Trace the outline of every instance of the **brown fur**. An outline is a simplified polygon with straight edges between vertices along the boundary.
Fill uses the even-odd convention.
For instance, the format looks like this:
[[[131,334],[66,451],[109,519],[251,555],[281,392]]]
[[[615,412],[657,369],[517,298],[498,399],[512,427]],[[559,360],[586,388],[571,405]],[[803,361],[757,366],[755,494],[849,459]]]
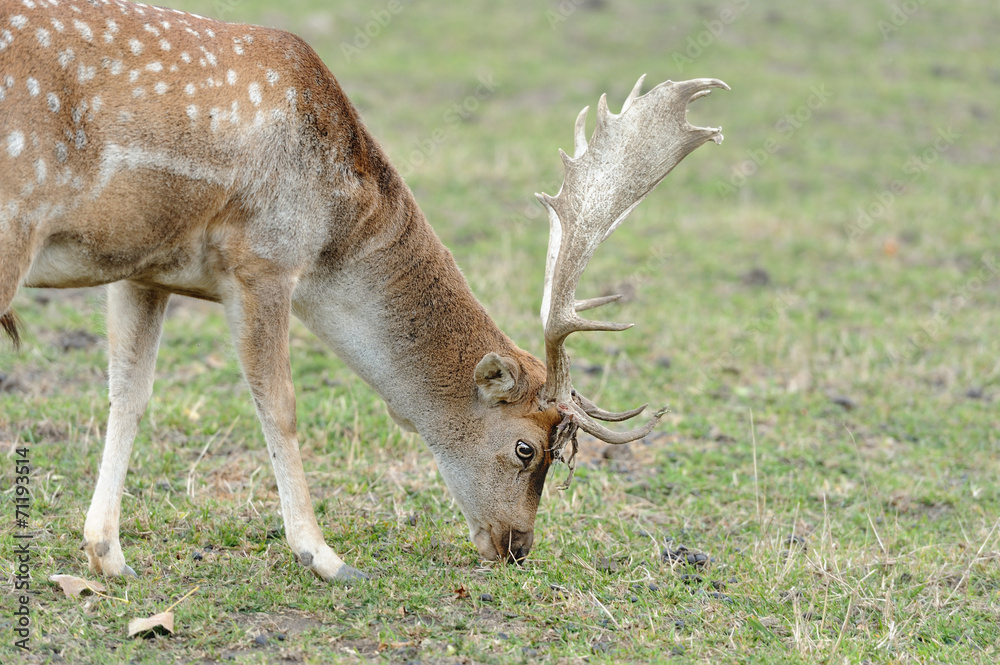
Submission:
[[[61,287],[116,283],[108,324],[111,352],[112,408],[101,471],[84,532],[91,569],[115,576],[127,570],[118,540],[118,508],[133,437],[152,384],[152,364],[167,292],[222,302],[258,412],[276,473],[289,542],[302,563],[327,580],[354,574],[325,544],[313,514],[296,441],[295,402],[287,351],[288,317],[293,311],[384,396],[394,419],[422,433],[470,524],[470,532],[483,557],[523,556],[531,545],[535,514],[552,457],[549,443],[559,416],[536,403],[546,368],[502,333],[470,291],[453,258],[426,221],[412,195],[325,65],[301,39],[279,30],[226,23],[119,1],[29,7],[14,0],[0,0],[0,25],[14,25],[12,42],[0,51],[0,71],[13,81],[0,100],[0,312],[7,308],[18,285]],[[481,394],[475,380],[476,366],[490,352],[508,358],[518,367],[516,391],[502,400]],[[17,342],[17,321],[9,310],[0,319],[0,327]],[[514,455],[516,442],[527,441],[536,452],[528,463]]]

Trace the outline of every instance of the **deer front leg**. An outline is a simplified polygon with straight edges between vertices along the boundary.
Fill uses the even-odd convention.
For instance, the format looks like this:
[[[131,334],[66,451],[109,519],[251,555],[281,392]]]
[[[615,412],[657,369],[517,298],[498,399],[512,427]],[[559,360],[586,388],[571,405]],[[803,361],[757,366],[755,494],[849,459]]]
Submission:
[[[291,296],[294,280],[279,274],[265,274],[247,269],[236,273],[224,303],[234,342],[245,377],[252,393],[277,481],[281,509],[288,543],[301,564],[325,581],[362,579],[366,576],[340,559],[325,542],[314,513],[297,443],[295,401],[289,358],[288,342]]]
[[[110,412],[106,439],[98,479],[85,522],[83,549],[87,555],[91,572],[112,576],[136,574],[125,562],[119,539],[120,504],[132,446],[140,422],[152,393],[155,361],[161,333],[164,313],[169,296],[166,292],[146,288],[127,282],[118,282],[109,286],[107,320],[109,355],[109,386]]]

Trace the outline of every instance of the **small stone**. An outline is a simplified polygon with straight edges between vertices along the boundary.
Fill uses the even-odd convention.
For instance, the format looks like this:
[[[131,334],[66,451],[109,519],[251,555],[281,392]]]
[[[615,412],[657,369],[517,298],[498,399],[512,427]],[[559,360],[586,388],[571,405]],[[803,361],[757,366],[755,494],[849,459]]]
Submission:
[[[714,580],[710,582],[712,586],[716,591],[724,591],[726,588],[726,584],[719,580]]]
[[[846,396],[840,395],[835,395],[830,398],[833,403],[843,408],[844,410],[849,411],[853,410],[857,405],[855,401]]]
[[[416,513],[411,513],[408,517],[408,525],[416,527],[418,518]]]
[[[741,276],[741,281],[748,286],[767,286],[772,282],[769,274],[765,269],[758,267],[754,267]]]
[[[659,591],[659,586],[655,583],[649,583],[647,586],[649,590],[654,592]]]
[[[262,646],[267,645],[268,641],[266,636],[263,634],[258,634],[254,639],[255,644]]]
[[[731,603],[733,602],[732,598],[725,594],[717,592],[708,592],[708,596],[715,599],[720,600],[727,603]]]
[[[639,597],[634,595],[631,595],[629,599],[631,601],[629,602],[636,603],[640,601]]]
[[[527,647],[522,647],[522,654],[527,658],[533,658],[538,656],[538,650],[533,648]]]
[[[676,656],[683,656],[685,653],[685,649],[683,645],[677,645],[672,648],[669,655]]]
[[[196,561],[199,561],[203,560],[203,554],[199,551],[195,550],[192,554],[192,558]]]
[[[286,634],[282,633],[276,633],[275,638],[279,641],[285,641],[287,638]]]
[[[497,638],[503,640],[507,640],[510,638],[509,637],[506,633],[502,632],[498,632],[497,634]]]
[[[675,620],[674,625],[675,629],[679,631],[684,629],[686,624],[685,623],[682,619],[679,619]]]
[[[682,574],[679,579],[686,584],[690,585],[693,584],[699,584],[699,585],[703,583],[703,579],[700,575],[686,574]]]
[[[480,601],[490,603],[494,602],[494,597],[489,593],[484,593],[480,594]]]

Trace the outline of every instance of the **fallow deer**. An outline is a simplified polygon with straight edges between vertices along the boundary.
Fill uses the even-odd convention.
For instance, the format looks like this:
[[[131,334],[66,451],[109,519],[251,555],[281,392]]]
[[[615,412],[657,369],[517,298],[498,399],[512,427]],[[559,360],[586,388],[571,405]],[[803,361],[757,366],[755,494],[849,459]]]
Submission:
[[[592,141],[585,140],[586,108],[576,122],[574,157],[562,156],[567,175],[558,196],[538,195],[550,215],[550,237],[542,305],[545,363],[517,347],[489,318],[400,178],[323,62],[300,38],[280,30],[226,23],[179,11],[116,0],[0,0],[0,322],[17,344],[17,325],[10,304],[18,287],[80,287],[106,284],[110,412],[99,476],[82,534],[90,570],[107,575],[135,574],[125,562],[119,539],[119,511],[131,447],[153,388],[154,365],[167,301],[173,292],[222,304],[274,467],[288,543],[301,563],[324,580],[362,578],[326,544],[312,507],[296,438],[295,399],[288,354],[289,319],[293,313],[383,397],[395,422],[425,439],[484,559],[524,560],[533,542],[534,520],[547,471],[553,460],[572,461],[577,428],[609,443],[625,443],[650,433],[661,412],[638,429],[617,433],[596,422],[626,420],[641,412],[607,413],[573,391],[564,341],[575,330],[622,330],[628,326],[584,320],[576,312],[612,301],[615,297],[576,301],[576,284],[594,250],[681,159],[708,140],[722,141],[720,129],[694,127],[685,120],[688,102],[726,84],[714,79],[662,83],[641,96],[641,78],[616,116],[601,97]]]

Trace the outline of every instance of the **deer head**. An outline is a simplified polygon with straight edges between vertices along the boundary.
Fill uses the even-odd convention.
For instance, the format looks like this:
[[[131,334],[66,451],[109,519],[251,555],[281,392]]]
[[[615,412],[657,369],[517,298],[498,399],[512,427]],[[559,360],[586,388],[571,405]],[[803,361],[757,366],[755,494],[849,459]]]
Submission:
[[[621,413],[603,410],[573,389],[565,340],[573,331],[624,330],[632,325],[582,319],[578,312],[614,302],[620,295],[577,301],[575,292],[580,277],[598,245],[609,237],[627,216],[683,158],[706,141],[722,142],[721,129],[693,127],[686,121],[687,103],[727,85],[716,79],[699,79],[676,83],[668,81],[639,96],[644,77],[639,79],[618,116],[610,112],[604,95],[599,102],[596,128],[589,144],[585,137],[586,107],[576,121],[574,157],[560,152],[567,173],[558,195],[537,194],[549,213],[550,233],[541,311],[545,344],[545,364],[520,350],[508,356],[487,352],[475,369],[482,428],[478,453],[463,449],[462,461],[437,455],[441,472],[467,518],[472,538],[483,558],[522,560],[532,545],[535,516],[547,470],[554,460],[568,463],[571,477],[576,451],[576,434],[579,428],[608,444],[622,444],[647,436],[665,410],[657,410],[641,428],[616,432],[596,421],[625,421],[641,413],[647,405]],[[478,455],[471,475],[469,455]]]

